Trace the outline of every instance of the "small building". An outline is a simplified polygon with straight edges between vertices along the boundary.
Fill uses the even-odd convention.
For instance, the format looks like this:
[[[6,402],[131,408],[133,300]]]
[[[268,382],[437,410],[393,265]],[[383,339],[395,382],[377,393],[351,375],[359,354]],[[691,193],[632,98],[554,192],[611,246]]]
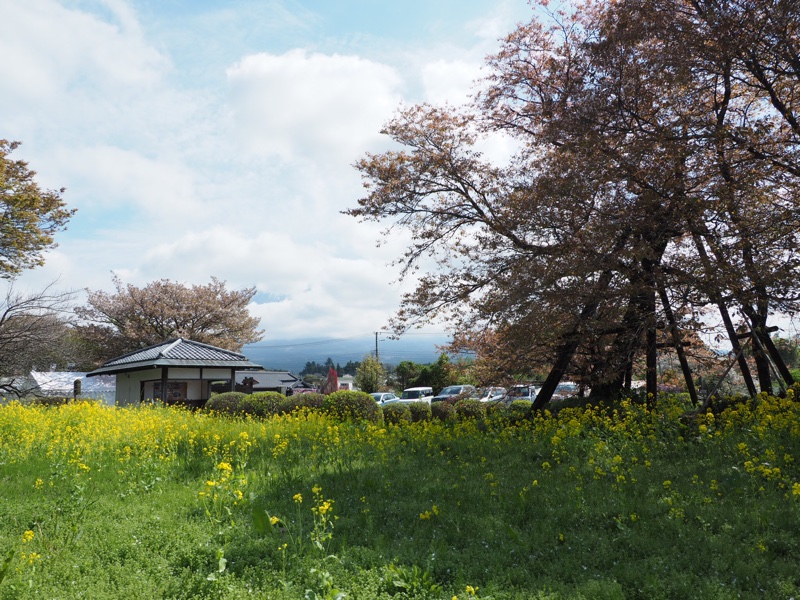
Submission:
[[[105,375],[89,378],[85,372],[59,371],[32,371],[30,376],[37,386],[29,392],[31,395],[52,397],[73,398],[81,398],[98,400],[106,404],[114,405],[116,383],[114,375]]]
[[[230,382],[230,390],[234,389],[238,371],[263,371],[263,367],[248,360],[243,354],[182,338],[177,338],[111,359],[86,376],[116,375],[116,404],[120,406],[132,405],[147,401],[162,401],[167,404],[178,404],[201,408],[210,397],[212,382],[223,380]]]
[[[356,390],[355,380],[354,376],[350,375],[343,375],[338,377],[338,386],[339,390]]]
[[[249,393],[270,391],[288,395],[292,394],[297,389],[304,389],[309,386],[301,379],[288,371],[263,369],[259,370],[237,371],[235,376],[236,380],[235,391]],[[217,392],[230,390],[230,381],[213,382],[212,391]]]

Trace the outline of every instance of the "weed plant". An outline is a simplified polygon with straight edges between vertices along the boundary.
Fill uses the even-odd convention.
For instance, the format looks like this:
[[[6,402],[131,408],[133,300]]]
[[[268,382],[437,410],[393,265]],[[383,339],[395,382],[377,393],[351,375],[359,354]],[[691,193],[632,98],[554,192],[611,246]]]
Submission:
[[[502,411],[448,413],[445,419],[375,423],[365,420],[346,422],[309,409],[263,420],[160,407],[112,408],[89,402],[49,406],[2,405],[0,416],[0,598],[113,598],[444,599],[591,599],[800,598],[800,472],[800,407],[791,392],[785,399],[766,396],[693,415],[681,397],[663,397],[654,409],[626,400],[611,408],[573,407],[550,412]]]

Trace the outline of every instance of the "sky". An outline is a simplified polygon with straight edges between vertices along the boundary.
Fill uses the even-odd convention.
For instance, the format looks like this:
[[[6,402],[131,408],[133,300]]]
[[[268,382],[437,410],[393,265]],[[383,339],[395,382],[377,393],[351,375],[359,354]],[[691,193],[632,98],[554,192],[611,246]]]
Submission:
[[[254,286],[258,290],[250,309],[265,331],[264,342],[297,338],[336,338],[369,335],[385,326],[412,282],[400,283],[392,263],[407,243],[400,232],[384,239],[381,224],[363,224],[342,213],[364,194],[360,175],[351,165],[367,153],[391,148],[380,127],[402,106],[423,102],[459,104],[467,100],[487,55],[499,49],[499,39],[533,15],[526,0],[73,0],[0,0],[0,138],[23,142],[12,158],[27,160],[45,189],[67,188],[63,199],[78,212],[56,239],[58,247],[46,252],[46,265],[21,275],[16,288],[36,290],[55,280],[61,289],[113,291],[112,274],[137,287],[164,278],[187,284],[207,284],[214,275],[235,290]]]

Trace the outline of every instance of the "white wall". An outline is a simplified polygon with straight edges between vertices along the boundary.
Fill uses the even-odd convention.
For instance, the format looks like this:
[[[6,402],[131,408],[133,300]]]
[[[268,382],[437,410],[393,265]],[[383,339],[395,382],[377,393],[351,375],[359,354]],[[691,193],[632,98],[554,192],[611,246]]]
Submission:
[[[116,405],[121,406],[139,404],[141,397],[141,384],[145,381],[144,394],[145,400],[153,400],[153,383],[161,381],[161,368],[154,368],[140,371],[118,374],[116,381]],[[200,368],[169,368],[168,373],[168,380],[173,381],[187,382],[187,400],[198,400],[207,398],[208,392],[207,385],[210,380],[230,379],[231,374],[230,369],[218,368],[210,368],[202,370],[203,381],[199,379],[200,375]]]

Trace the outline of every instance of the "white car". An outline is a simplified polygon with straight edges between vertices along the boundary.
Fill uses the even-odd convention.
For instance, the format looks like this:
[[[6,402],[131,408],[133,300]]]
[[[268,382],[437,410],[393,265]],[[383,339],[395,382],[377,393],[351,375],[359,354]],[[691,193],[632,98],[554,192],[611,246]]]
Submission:
[[[420,402],[426,402],[430,404],[433,397],[433,389],[430,387],[414,387],[403,390],[400,396],[399,402],[405,403]]]
[[[500,401],[504,399],[507,393],[507,389],[503,387],[490,387],[483,389],[478,399],[482,402],[493,402]]]
[[[540,388],[538,388],[531,384],[519,384],[511,387],[505,397],[505,402],[509,404],[516,400],[527,400],[533,402]]]

